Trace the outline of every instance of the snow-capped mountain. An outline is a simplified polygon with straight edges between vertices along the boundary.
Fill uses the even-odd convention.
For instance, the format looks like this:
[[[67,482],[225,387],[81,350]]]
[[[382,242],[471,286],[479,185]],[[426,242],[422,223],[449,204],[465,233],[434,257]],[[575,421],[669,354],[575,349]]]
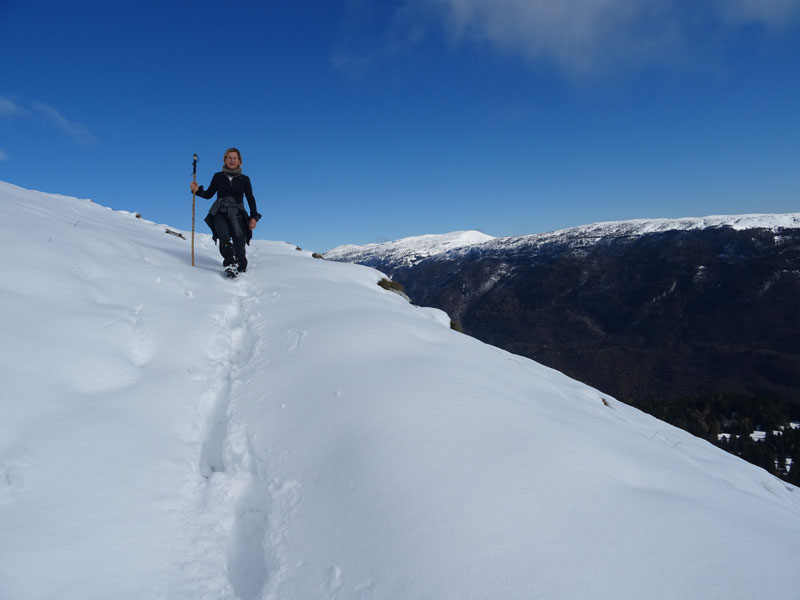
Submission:
[[[0,245],[13,260],[0,265],[0,381],[0,594],[4,599],[135,600],[462,599],[719,599],[735,597],[791,597],[800,586],[800,491],[761,470],[558,372],[453,331],[442,311],[414,306],[376,285],[382,274],[362,266],[319,260],[285,242],[252,241],[248,272],[235,282],[222,278],[218,253],[207,234],[197,235],[196,268],[190,265],[190,242],[168,232],[189,234],[84,200],[30,191],[0,182]]]
[[[496,238],[477,231],[459,231],[446,234],[436,235],[425,235],[406,238],[395,241],[369,244],[361,246],[355,245],[348,245],[340,246],[329,251],[325,255],[327,259],[348,262],[367,263],[373,261],[389,261],[395,264],[405,266],[412,266],[421,260],[454,250],[485,243]]]
[[[673,231],[695,231],[719,228],[728,228],[738,231],[750,229],[766,229],[774,231],[785,228],[800,228],[800,213],[781,214],[761,214],[725,215],[671,219],[642,219],[594,223],[556,231],[522,236],[494,237],[473,231],[417,236],[393,241],[363,245],[349,245],[337,247],[325,254],[327,259],[363,264],[373,266],[410,267],[427,258],[436,257],[448,253],[459,255],[475,250],[488,253],[502,251],[523,251],[554,244],[569,244],[576,247],[587,246],[609,241]]]
[[[764,229],[775,231],[785,228],[800,228],[800,213],[787,213],[785,214],[755,214],[710,216],[693,218],[667,219],[641,219],[622,221],[600,222],[557,231],[531,235],[499,238],[485,245],[486,251],[524,249],[543,246],[547,244],[570,244],[578,246],[584,246],[626,238],[630,239],[648,235],[670,232],[689,231],[699,231],[711,229],[727,228],[737,231],[752,229]]]

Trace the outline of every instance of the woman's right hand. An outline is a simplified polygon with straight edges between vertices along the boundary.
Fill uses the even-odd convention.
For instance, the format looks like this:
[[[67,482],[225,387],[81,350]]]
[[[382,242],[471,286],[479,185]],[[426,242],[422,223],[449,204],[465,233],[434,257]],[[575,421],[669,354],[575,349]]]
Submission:
[[[198,185],[194,180],[190,185],[190,190],[194,193],[198,190],[199,186]]]

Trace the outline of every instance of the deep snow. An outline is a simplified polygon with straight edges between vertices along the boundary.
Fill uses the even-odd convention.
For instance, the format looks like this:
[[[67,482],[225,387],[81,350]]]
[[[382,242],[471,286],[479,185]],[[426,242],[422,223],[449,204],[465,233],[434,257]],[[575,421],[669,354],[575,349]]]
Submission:
[[[442,311],[416,307],[376,285],[382,274],[365,267],[319,260],[283,242],[253,241],[249,272],[233,282],[221,277],[218,255],[207,234],[197,235],[196,267],[190,266],[190,242],[165,233],[166,227],[84,200],[30,191],[0,182],[0,238],[4,255],[0,280],[1,381],[0,420],[0,597],[7,599],[367,599],[688,599],[796,597],[800,588],[800,497],[797,490],[762,470],[559,373],[452,331]]]

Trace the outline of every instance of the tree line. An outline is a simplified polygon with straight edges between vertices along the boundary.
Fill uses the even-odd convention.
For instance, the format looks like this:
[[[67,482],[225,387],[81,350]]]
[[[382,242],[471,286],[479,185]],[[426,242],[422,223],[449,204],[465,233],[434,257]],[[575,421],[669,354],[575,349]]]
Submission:
[[[792,429],[789,423],[800,421],[800,406],[791,402],[762,397],[734,394],[716,394],[707,396],[699,395],[667,400],[660,399],[656,400],[638,399],[629,403],[662,420],[707,440],[717,446],[751,463],[761,467],[793,485],[800,486],[800,429]],[[750,437],[754,431],[765,431],[765,439],[757,441]],[[791,461],[792,468],[787,467],[787,459]],[[719,438],[724,433],[730,436]]]

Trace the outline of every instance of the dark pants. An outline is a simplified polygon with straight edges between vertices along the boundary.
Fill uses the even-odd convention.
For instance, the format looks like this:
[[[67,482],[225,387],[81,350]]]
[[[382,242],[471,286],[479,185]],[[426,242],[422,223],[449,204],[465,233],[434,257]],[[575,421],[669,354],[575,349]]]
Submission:
[[[236,230],[230,223],[228,215],[218,213],[214,218],[214,228],[218,237],[219,243],[219,251],[223,258],[223,265],[227,266],[237,263],[242,271],[247,266],[246,251],[246,235],[243,233],[240,237],[235,237],[232,233]]]

